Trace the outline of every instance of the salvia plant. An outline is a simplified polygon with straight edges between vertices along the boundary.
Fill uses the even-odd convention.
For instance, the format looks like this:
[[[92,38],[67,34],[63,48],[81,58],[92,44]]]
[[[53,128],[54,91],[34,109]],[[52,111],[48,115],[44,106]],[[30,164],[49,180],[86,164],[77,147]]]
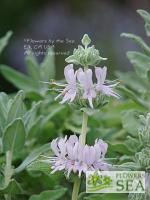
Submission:
[[[66,60],[67,64],[64,70],[64,74],[65,80],[55,80],[56,73],[53,54],[47,54],[53,50],[49,48],[47,53],[40,65],[32,53],[24,58],[27,66],[27,76],[5,65],[0,66],[2,75],[19,90],[16,94],[7,94],[3,92],[0,93],[0,193],[0,199],[13,200],[44,200],[48,199],[53,200],[107,200],[128,200],[150,200],[150,115],[149,111],[150,101],[149,85],[150,80],[149,76],[150,68],[150,48],[142,38],[133,34],[122,33],[122,36],[132,39],[141,46],[143,52],[127,52],[127,56],[134,67],[136,73],[130,72],[124,73],[116,71],[118,79],[109,81],[107,77],[107,66],[102,67],[98,66],[107,59],[102,57],[94,45],[90,46],[91,40],[86,33],[83,37],[81,43]],[[86,171],[95,171],[95,176],[92,177],[91,183],[95,184],[97,172],[103,170],[131,170],[135,171],[142,170],[146,171],[146,190],[145,194],[91,194],[85,193],[85,175]],[[137,11],[146,22],[145,27],[147,36],[150,36],[150,15],[145,11],[139,10]],[[0,41],[0,54],[6,46],[13,32],[8,32]]]

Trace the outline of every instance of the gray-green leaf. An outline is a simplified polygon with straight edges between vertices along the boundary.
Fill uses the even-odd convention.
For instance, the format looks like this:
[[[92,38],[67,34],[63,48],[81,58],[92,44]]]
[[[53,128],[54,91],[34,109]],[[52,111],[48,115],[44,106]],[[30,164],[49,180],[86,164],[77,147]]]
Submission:
[[[141,78],[144,79],[148,80],[147,75],[147,71],[150,70],[150,57],[147,56],[138,52],[127,52],[127,56],[130,61],[133,65],[135,69],[136,74]]]
[[[5,78],[9,81],[15,86],[19,89],[23,89],[25,91],[29,91],[34,90],[36,89],[32,86],[32,82],[31,79],[19,72],[5,65],[1,65],[0,68],[1,72]]]
[[[148,45],[143,41],[143,39],[133,34],[124,33],[122,34],[121,35],[121,36],[131,39],[138,43],[141,47],[145,53],[146,54],[149,56],[150,56],[150,49]]]
[[[24,146],[26,138],[26,132],[25,130],[23,121],[19,118],[15,120],[10,124],[9,124],[4,132],[3,141],[3,150],[4,152],[11,151],[18,151],[22,150],[22,149]]]
[[[38,195],[35,195],[31,196],[29,200],[58,200],[66,193],[67,189],[66,188],[62,188],[60,189],[55,190],[51,190],[45,191],[43,192]]]
[[[136,137],[138,137],[139,120],[139,115],[142,114],[142,113],[136,110],[132,109],[133,110],[125,110],[121,112],[121,118],[123,126],[124,129],[133,136]]]
[[[12,179],[12,181],[11,179],[8,185],[8,186],[5,187],[0,189],[0,193],[5,194],[22,194],[23,193],[21,188],[17,182],[16,180]]]
[[[11,122],[17,118],[22,117],[24,112],[24,106],[23,101],[25,97],[25,95],[23,91],[22,90],[18,92],[11,104],[10,108],[8,112],[7,124],[11,123]]]
[[[139,10],[141,9],[137,10],[137,11],[145,21],[146,22],[145,27],[147,35],[148,36],[150,36],[150,17],[149,13],[143,10]]]
[[[15,169],[15,173],[18,173],[25,169],[29,164],[39,157],[40,154],[50,149],[50,144],[48,144],[50,143],[46,144],[32,152],[31,153],[30,155],[25,158],[25,159],[18,168]]]

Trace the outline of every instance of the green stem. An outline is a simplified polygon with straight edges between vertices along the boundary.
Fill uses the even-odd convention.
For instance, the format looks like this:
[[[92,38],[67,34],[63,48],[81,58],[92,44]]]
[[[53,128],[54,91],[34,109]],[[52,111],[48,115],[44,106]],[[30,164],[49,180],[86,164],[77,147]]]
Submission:
[[[85,65],[84,67],[84,71],[85,73],[88,69],[88,65]]]
[[[82,126],[81,139],[81,143],[84,147],[86,139],[87,126],[88,116],[84,111],[83,113],[83,117]],[[72,200],[77,200],[78,195],[81,181],[81,179],[80,179],[74,183],[73,191],[72,196]],[[85,73],[88,69],[88,66],[84,66],[84,71]]]
[[[81,181],[81,179],[80,179],[74,183],[73,191],[72,196],[72,200],[77,200],[79,190]]]
[[[82,127],[81,140],[82,145],[84,146],[85,145],[86,137],[87,127],[88,115],[84,112],[83,111],[83,116]]]
[[[9,183],[11,179],[12,173],[11,165],[12,163],[12,151],[7,151],[6,154],[6,162],[5,175],[5,179],[4,186],[6,187]],[[6,200],[11,200],[11,195],[10,194],[6,194],[5,197]]]

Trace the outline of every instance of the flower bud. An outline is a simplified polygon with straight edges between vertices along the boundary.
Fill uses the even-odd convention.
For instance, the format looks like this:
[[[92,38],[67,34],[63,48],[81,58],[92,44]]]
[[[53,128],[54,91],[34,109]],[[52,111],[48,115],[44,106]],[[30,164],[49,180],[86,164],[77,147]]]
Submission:
[[[87,34],[85,34],[82,39],[82,41],[81,41],[84,46],[85,44],[86,48],[91,42],[91,40]]]

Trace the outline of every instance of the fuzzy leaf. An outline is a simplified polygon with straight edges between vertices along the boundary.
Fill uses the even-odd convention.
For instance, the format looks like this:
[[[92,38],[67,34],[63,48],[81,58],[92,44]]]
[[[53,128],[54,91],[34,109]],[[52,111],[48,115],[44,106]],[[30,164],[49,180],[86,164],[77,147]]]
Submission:
[[[123,144],[119,143],[121,144],[112,144],[108,142],[107,143],[109,144],[109,148],[111,151],[115,151],[121,153],[122,154],[129,155],[133,155],[135,154],[134,150],[133,152],[131,148],[130,150],[129,147],[122,143]]]
[[[26,138],[26,133],[23,122],[21,122],[23,121],[19,118],[15,120],[10,124],[9,124],[4,132],[3,141],[3,148],[4,152],[9,151],[18,151],[22,150],[22,149],[24,146]]]
[[[139,44],[145,53],[146,55],[150,56],[150,49],[148,45],[142,40],[143,39],[133,34],[124,33],[122,34],[121,35],[121,36],[134,40],[135,42]]]
[[[21,188],[17,182],[15,181],[17,180],[12,179],[11,181],[10,179],[9,185],[3,188],[0,188],[0,194],[22,194],[23,193]]]
[[[3,134],[3,131],[6,125],[7,118],[8,114],[8,109],[9,105],[8,107],[9,102],[8,97],[5,93],[1,92],[3,93],[0,93],[0,112],[1,110],[0,115],[0,130],[1,128],[0,132],[1,132],[0,136],[4,135]]]
[[[51,190],[45,191],[41,193],[38,195],[34,195],[29,198],[29,200],[58,200],[66,193],[67,189],[68,188],[59,188],[61,189]]]
[[[75,55],[72,55],[68,57],[64,60],[68,63],[73,63],[77,65],[79,64],[79,61],[73,56]]]
[[[30,171],[41,171],[46,174],[49,178],[56,180],[58,180],[62,179],[64,171],[63,173],[62,169],[61,171],[57,171],[53,174],[51,174],[52,169],[51,168],[51,164],[49,163],[47,163],[43,161],[44,162],[40,161],[34,161],[34,162],[29,165],[28,165],[27,169]]]
[[[40,74],[38,65],[36,59],[34,55],[30,54],[31,55],[26,56],[25,60],[26,62],[28,73],[32,81],[32,85],[36,88],[39,88],[40,90],[40,82],[39,84],[40,78]]]
[[[23,101],[25,97],[25,95],[23,91],[21,91],[23,90],[19,91],[12,102],[8,113],[7,124],[11,123],[11,122],[17,118],[22,117],[22,116],[24,112],[24,108]]]
[[[129,97],[136,103],[140,106],[144,108],[148,109],[148,104],[142,100],[137,97],[132,91],[122,86],[118,86],[117,89],[119,90]]]
[[[133,52],[127,52],[127,56],[133,66],[134,66],[136,74],[141,78],[144,79],[148,80],[147,75],[147,71],[150,70],[150,57],[147,56],[138,52],[137,52],[131,51]]]
[[[1,65],[0,68],[1,72],[5,78],[9,81],[15,86],[19,89],[21,89],[25,91],[29,91],[34,90],[36,89],[32,86],[32,82],[31,79],[19,72],[5,65]]]
[[[119,170],[123,171],[121,170],[127,171],[131,170],[132,171],[138,171],[143,169],[140,167],[141,166],[133,162],[125,162],[127,163],[122,163],[124,164],[119,165],[118,170]]]
[[[121,118],[123,126],[124,129],[133,136],[136,137],[138,136],[139,120],[139,115],[142,113],[136,110],[132,109],[133,110],[125,110],[121,112]]]
[[[147,35],[148,36],[150,36],[150,17],[149,13],[143,10],[139,10],[141,9],[137,10],[137,11],[145,21],[146,22],[145,27]]]
[[[15,172],[18,173],[25,169],[29,164],[39,157],[40,154],[50,149],[50,144],[48,144],[50,143],[46,144],[32,152],[33,153],[29,154],[30,155],[25,158],[25,159],[18,168],[15,169]]]

